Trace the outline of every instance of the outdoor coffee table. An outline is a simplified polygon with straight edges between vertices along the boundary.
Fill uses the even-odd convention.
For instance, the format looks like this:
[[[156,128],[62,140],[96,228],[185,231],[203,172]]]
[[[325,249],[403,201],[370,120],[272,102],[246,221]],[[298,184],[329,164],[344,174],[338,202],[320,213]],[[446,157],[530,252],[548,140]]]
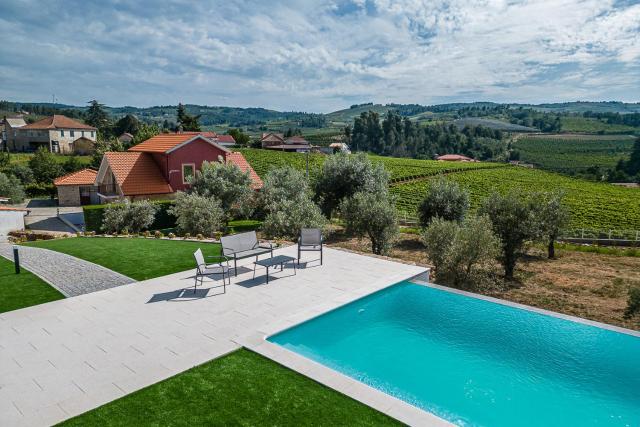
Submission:
[[[296,265],[296,259],[293,257],[283,255],[279,255],[274,257],[268,258],[254,262],[254,279],[255,277],[255,266],[258,265],[266,268],[266,283],[269,284],[269,267],[276,267],[279,265],[282,271],[286,263],[292,263],[294,268],[294,274],[297,274]]]

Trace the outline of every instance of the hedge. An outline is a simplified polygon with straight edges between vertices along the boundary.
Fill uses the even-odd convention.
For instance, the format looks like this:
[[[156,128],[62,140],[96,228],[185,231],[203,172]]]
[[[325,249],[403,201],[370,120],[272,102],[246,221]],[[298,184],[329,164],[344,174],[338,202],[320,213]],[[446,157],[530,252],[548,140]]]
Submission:
[[[29,184],[25,186],[25,193],[29,198],[46,197],[54,198],[57,193],[57,188],[52,184],[35,183],[37,184]]]
[[[152,203],[159,207],[153,223],[148,229],[153,230],[173,228],[176,226],[176,217],[168,213],[168,209],[174,205],[174,201],[166,200],[164,201],[153,201]],[[107,207],[111,206],[111,204],[103,204],[101,205],[89,205],[83,206],[83,210],[85,223],[85,230],[100,233],[102,232],[102,227],[104,211]]]

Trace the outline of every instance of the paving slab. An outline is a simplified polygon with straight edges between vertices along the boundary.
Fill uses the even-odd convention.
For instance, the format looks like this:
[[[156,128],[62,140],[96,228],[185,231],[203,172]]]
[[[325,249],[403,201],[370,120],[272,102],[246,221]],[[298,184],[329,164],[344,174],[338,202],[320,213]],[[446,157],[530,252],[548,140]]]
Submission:
[[[258,346],[265,332],[289,326],[401,281],[425,272],[424,268],[356,254],[325,247],[324,266],[315,263],[303,264],[294,277],[290,271],[274,272],[267,285],[261,270],[252,279],[251,260],[243,260],[244,269],[223,292],[221,279],[205,279],[204,286],[193,293],[194,271],[187,271],[136,283],[131,286],[120,286],[28,308],[0,314],[0,369],[8,368],[0,373],[0,426],[50,425],[92,409],[123,395],[157,382],[235,350],[248,343]],[[403,421],[402,407],[408,411],[404,421],[424,425],[436,425],[433,415],[401,404],[395,399],[382,393],[366,393],[369,388],[355,387],[352,379],[331,377],[325,381],[352,396],[383,410],[395,410],[394,415]],[[312,377],[335,372],[329,369],[309,369],[302,357],[301,373]],[[295,256],[296,247],[275,250],[279,254]]]

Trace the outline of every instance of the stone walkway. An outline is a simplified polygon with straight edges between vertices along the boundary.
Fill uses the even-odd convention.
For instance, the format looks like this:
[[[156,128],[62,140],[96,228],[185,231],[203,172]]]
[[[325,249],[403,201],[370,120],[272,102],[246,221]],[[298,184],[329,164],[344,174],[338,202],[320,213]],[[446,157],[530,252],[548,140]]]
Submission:
[[[193,293],[194,271],[187,271],[102,291],[0,314],[0,426],[31,426],[52,425],[240,348],[248,341],[261,340],[276,329],[290,326],[406,279],[424,273],[427,269],[333,249],[325,247],[324,266],[316,262],[302,263],[295,276],[292,267],[272,273],[269,284],[265,284],[264,269],[258,269],[252,279],[252,260],[243,260],[237,277],[232,277],[232,284],[223,292],[221,280],[205,279],[204,285]],[[439,418],[327,368],[323,370],[311,367],[316,363],[304,358],[292,367],[408,424],[424,426],[448,425]],[[276,250],[276,254],[295,255],[296,246]],[[312,253],[304,255],[303,260],[317,258]]]
[[[62,253],[45,249],[26,246],[19,246],[20,264],[27,270],[35,274],[54,287],[67,297],[76,296],[137,282],[135,280],[106,268],[90,262]],[[0,242],[0,255],[13,261],[13,250],[11,244]]]

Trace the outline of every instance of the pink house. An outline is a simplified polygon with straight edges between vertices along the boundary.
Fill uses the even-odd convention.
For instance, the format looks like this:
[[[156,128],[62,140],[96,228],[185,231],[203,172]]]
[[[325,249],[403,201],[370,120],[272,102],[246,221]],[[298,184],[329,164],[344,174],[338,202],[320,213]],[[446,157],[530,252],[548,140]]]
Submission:
[[[175,133],[159,134],[131,148],[126,152],[114,153],[105,153],[96,180],[98,194],[103,201],[126,197],[130,199],[149,198],[169,198],[177,191],[184,191],[189,187],[188,181],[202,166],[203,161],[233,163],[242,170],[250,173],[254,188],[260,188],[263,182],[240,153],[233,152],[218,143],[215,133],[210,132],[183,132]]]

